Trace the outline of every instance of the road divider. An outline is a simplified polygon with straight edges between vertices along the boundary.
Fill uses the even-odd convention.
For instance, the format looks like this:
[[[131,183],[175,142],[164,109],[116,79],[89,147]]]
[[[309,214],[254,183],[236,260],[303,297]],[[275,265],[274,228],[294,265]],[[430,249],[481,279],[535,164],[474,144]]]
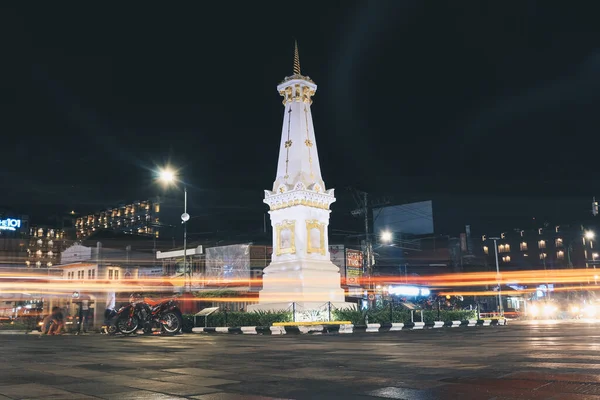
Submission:
[[[261,335],[285,335],[308,334],[339,334],[362,333],[377,333],[396,332],[406,330],[413,330],[436,329],[447,327],[453,328],[464,327],[479,327],[500,326],[507,325],[507,320],[502,318],[497,319],[450,321],[446,322],[438,321],[431,323],[418,322],[410,323],[371,323],[364,325],[354,325],[345,321],[335,323],[325,322],[310,323],[306,324],[296,323],[291,324],[281,323],[268,327],[252,326],[220,328],[210,327],[196,327],[192,329],[192,333],[219,333]]]

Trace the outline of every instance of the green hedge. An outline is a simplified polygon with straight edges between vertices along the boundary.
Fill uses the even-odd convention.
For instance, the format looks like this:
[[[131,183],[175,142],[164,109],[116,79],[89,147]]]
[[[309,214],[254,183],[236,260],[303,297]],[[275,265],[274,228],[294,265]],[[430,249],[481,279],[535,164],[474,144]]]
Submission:
[[[345,320],[350,321],[355,325],[360,325],[365,324],[368,318],[368,323],[387,323],[391,322],[398,323],[407,323],[411,322],[411,315],[410,311],[396,306],[391,313],[389,306],[362,311],[354,310],[334,310],[334,320]],[[458,320],[460,321],[478,318],[475,310],[440,310],[438,319],[438,310],[423,310],[423,318],[425,323],[431,323],[435,321],[441,321],[445,322]],[[421,322],[421,311],[414,311],[414,322]]]
[[[293,321],[293,317],[292,312],[218,312],[208,316],[207,327],[229,327],[252,326],[270,326],[276,322],[289,322]],[[363,325],[368,315],[368,323],[382,323],[397,322],[406,323],[411,322],[411,316],[410,311],[399,307],[393,309],[393,319],[390,318],[390,307],[382,307],[363,311],[344,309],[332,310],[332,319],[339,321],[349,321],[355,325]],[[447,311],[441,310],[439,320],[437,310],[427,310],[423,312],[424,322],[429,323],[440,320],[445,322],[459,320],[461,321],[476,318],[476,311]],[[194,327],[194,315],[184,315],[184,332],[191,332],[192,327]],[[414,316],[415,322],[421,322],[421,316],[419,311],[415,311]],[[204,317],[197,317],[197,326],[204,326]]]
[[[0,325],[0,330],[10,330],[29,331],[35,329],[35,325],[28,322],[24,322],[20,321],[22,322],[16,322],[11,324],[10,322],[1,322]]]

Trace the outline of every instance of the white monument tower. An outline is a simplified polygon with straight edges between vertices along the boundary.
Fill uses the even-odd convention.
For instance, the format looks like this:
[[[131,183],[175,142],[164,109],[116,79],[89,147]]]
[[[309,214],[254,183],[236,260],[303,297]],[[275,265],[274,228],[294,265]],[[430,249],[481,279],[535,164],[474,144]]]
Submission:
[[[273,231],[273,249],[272,262],[264,269],[263,288],[259,294],[259,304],[250,306],[248,310],[286,310],[294,307],[296,311],[313,313],[333,307],[342,308],[355,308],[355,303],[345,303],[344,291],[341,287],[339,268],[330,261],[328,233],[330,206],[335,200],[334,189],[327,189],[322,178],[311,112],[312,97],[318,86],[308,77],[301,74],[297,43],[295,49],[293,75],[285,78],[277,88],[282,97],[285,109],[276,178],[272,190],[265,190],[265,202],[270,208],[269,212]]]

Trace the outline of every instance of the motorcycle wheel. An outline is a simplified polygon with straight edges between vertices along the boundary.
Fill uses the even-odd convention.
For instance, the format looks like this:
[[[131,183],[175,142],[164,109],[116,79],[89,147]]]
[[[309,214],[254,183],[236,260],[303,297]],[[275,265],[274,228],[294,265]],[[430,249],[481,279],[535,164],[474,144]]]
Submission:
[[[108,325],[106,329],[106,333],[109,335],[115,335],[118,331],[116,325],[110,324],[112,325]]]
[[[115,324],[116,330],[124,334],[130,334],[134,333],[138,330],[139,324],[139,320],[135,317],[130,318],[119,318]]]
[[[176,334],[182,329],[183,323],[181,316],[174,312],[168,312],[161,318],[162,322],[162,329],[164,333],[171,334]]]

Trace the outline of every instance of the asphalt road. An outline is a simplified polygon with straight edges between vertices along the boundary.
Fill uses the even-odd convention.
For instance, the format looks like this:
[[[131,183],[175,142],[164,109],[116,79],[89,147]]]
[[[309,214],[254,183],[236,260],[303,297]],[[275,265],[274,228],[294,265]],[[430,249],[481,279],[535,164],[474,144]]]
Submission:
[[[41,337],[30,335],[0,335],[0,399],[42,398],[47,399],[175,399],[186,398],[212,400],[285,398],[290,399],[371,399],[384,398],[414,400],[421,399],[559,399],[600,400],[600,325],[581,322],[557,323],[512,323],[504,327],[467,327],[379,334],[271,336],[191,334],[173,337],[109,337],[100,335]]]

